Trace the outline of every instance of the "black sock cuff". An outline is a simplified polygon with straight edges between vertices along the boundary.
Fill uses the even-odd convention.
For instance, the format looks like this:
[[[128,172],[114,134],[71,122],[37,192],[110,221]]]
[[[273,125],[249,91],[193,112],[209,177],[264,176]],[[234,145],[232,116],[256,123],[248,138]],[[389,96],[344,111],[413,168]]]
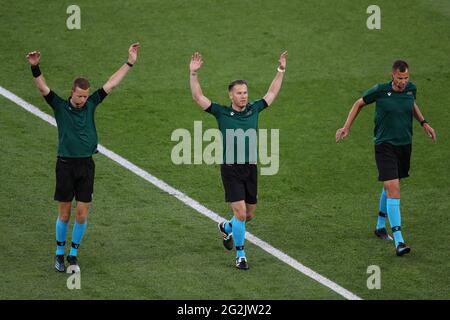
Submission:
[[[396,227],[392,227],[391,229],[393,233],[399,231],[401,231],[401,226],[394,226]]]
[[[77,249],[79,248],[80,244],[77,244],[72,242],[71,245],[72,248]]]
[[[244,250],[244,246],[236,246],[236,251],[240,251]]]
[[[387,217],[387,213],[382,213],[384,212],[379,211],[379,216],[386,218]]]
[[[57,241],[56,240],[57,246],[65,246],[66,242],[66,241],[61,242]]]

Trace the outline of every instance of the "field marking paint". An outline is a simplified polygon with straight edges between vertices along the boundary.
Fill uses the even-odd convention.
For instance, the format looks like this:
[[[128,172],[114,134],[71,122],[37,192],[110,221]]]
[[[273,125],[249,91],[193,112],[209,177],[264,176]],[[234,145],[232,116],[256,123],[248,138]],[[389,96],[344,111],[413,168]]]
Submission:
[[[226,220],[217,214],[190,197],[159,179],[117,154],[99,144],[98,151],[122,166],[151,183],[158,188],[164,191],[178,199],[185,204],[205,216],[218,223]],[[312,279],[327,287],[347,299],[352,300],[361,300],[361,298],[330,280],[307,267],[291,257],[250,233],[246,231],[246,239],[270,254]],[[0,94],[14,103],[38,117],[56,127],[56,122],[54,118],[39,109],[33,105],[27,102],[16,95],[0,86]]]

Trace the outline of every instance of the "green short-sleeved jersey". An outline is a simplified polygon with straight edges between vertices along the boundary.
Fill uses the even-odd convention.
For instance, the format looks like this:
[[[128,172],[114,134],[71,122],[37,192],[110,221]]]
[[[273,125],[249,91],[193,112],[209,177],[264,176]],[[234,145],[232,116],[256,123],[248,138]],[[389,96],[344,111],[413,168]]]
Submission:
[[[413,83],[409,82],[406,87],[402,92],[397,92],[393,90],[391,82],[376,85],[365,92],[362,97],[365,104],[369,104],[376,102],[375,116],[374,119],[375,124],[374,133],[374,141],[376,145],[383,143],[389,143],[393,145],[404,145],[412,143],[412,124],[414,104],[416,97],[416,87]]]
[[[214,103],[205,111],[215,116],[220,130],[222,134],[223,148],[223,163],[229,164],[242,163],[257,163],[257,141],[258,119],[259,113],[263,111],[268,105],[264,99],[260,99],[247,104],[243,111],[238,112],[230,106],[225,106]]]
[[[85,104],[82,108],[76,108],[72,106],[69,100],[60,98],[57,94],[52,91],[45,97],[46,101],[53,108],[58,130],[58,156],[63,157],[74,158],[89,157],[96,153],[98,141],[94,118],[94,114],[97,106],[106,97],[106,93],[102,87],[89,96]]]

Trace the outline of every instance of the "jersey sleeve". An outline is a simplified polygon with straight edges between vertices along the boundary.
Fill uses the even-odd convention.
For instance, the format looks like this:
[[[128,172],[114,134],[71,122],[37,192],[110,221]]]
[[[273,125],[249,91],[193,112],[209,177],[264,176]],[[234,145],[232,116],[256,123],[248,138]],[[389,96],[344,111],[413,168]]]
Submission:
[[[365,104],[370,104],[376,101],[376,100],[378,96],[379,89],[379,85],[378,84],[369,89],[363,94],[362,98]]]
[[[257,100],[252,103],[254,108],[259,112],[261,112],[268,107],[268,105],[266,101],[262,98],[263,99]]]
[[[102,102],[107,95],[106,91],[102,88],[100,88],[90,95],[88,99],[89,100],[96,106]]]
[[[44,98],[53,110],[57,110],[55,109],[60,105],[65,102],[62,98],[59,97],[54,91],[50,90],[50,91]]]
[[[217,118],[219,118],[221,114],[222,106],[216,103],[212,102],[210,106],[206,109],[204,110],[207,112],[213,115]]]

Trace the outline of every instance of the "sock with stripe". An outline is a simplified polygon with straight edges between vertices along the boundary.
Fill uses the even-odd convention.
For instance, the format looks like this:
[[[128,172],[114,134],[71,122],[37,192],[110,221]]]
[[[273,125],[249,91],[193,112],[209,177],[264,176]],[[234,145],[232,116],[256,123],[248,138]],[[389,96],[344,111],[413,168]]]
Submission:
[[[69,222],[64,222],[58,217],[56,221],[56,242],[57,246],[56,247],[56,255],[64,255],[65,251],[65,245],[68,227]]]
[[[225,232],[229,234],[230,233],[232,232],[232,225],[236,218],[234,216],[232,219],[224,224],[224,228]]]
[[[380,229],[385,228],[385,224],[387,215],[387,195],[385,189],[383,188],[380,196],[379,205],[379,212],[376,229]]]
[[[400,199],[388,198],[387,199],[387,211],[389,220],[392,230],[396,248],[400,242],[404,243],[404,240],[402,236],[401,229],[401,224],[400,203]]]
[[[237,257],[241,257],[245,256],[244,246],[245,238],[245,221],[240,221],[239,219],[235,218],[234,217],[234,221],[232,223],[232,227],[233,239],[236,250]]]
[[[87,225],[87,220],[85,223],[81,224],[77,222],[75,222],[75,223],[72,234],[72,242],[71,246],[70,253],[69,255],[73,256],[77,256],[78,249],[86,229]]]

